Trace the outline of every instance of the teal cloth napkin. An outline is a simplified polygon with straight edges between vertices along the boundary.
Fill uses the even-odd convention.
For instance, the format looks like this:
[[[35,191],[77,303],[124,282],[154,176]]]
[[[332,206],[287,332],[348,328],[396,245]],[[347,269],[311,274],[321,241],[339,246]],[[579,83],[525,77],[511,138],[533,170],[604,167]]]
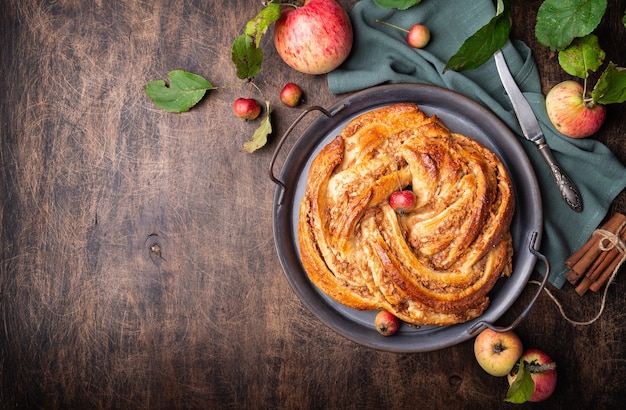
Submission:
[[[406,82],[436,85],[459,92],[493,111],[513,132],[522,137],[522,133],[511,104],[500,81],[493,59],[474,70],[459,73],[450,71],[441,74],[446,62],[458,49],[464,40],[489,21],[496,14],[492,0],[453,0],[425,1],[405,11],[382,9],[371,0],[361,0],[350,12],[354,33],[354,44],[350,55],[341,67],[328,74],[327,79],[330,90],[336,94],[351,92],[381,84]],[[529,49],[522,41],[510,40],[502,50],[516,81],[533,108],[556,159],[581,191],[584,208],[582,214],[571,210],[560,196],[548,168],[534,144],[525,140],[521,142],[535,170],[542,197],[544,217],[544,229],[540,251],[549,259],[552,268],[549,281],[559,289],[564,285],[567,271],[564,260],[586,242],[605,216],[612,201],[626,187],[626,169],[605,145],[592,139],[574,140],[563,136],[554,129],[547,117],[538,71]],[[416,23],[426,24],[431,29],[432,39],[426,48],[417,51],[406,45],[404,32],[376,22],[377,18],[407,28]]]

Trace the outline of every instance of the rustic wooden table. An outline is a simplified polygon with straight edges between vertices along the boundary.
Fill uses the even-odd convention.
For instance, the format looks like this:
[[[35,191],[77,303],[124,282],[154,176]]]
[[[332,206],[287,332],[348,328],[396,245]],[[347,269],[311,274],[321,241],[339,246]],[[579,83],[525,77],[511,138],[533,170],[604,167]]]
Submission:
[[[231,42],[260,7],[260,0],[90,1],[11,0],[2,2],[0,17],[0,363],[2,408],[390,408],[514,408],[503,403],[507,382],[487,375],[475,362],[471,340],[431,353],[398,354],[374,350],[349,341],[316,319],[291,289],[281,269],[273,242],[272,211],[275,188],[266,171],[278,138],[299,113],[274,102],[275,133],[267,147],[251,155],[240,149],[256,125],[233,117],[232,101],[248,89],[228,86],[238,83],[230,59]],[[626,394],[626,331],[625,320],[626,282],[623,271],[609,291],[604,315],[593,325],[583,327],[567,324],[545,292],[517,330],[526,346],[542,347],[559,363],[558,388],[545,408],[618,408]],[[157,109],[142,91],[146,82],[177,68],[199,73],[220,87],[189,113],[169,114]],[[307,92],[307,102],[329,107],[343,97],[330,94],[324,76],[307,76],[287,68],[267,41],[265,66],[257,81],[269,90],[294,80]],[[514,37],[525,40],[533,48],[545,90],[564,78],[553,53],[537,44],[532,33],[539,1],[513,1]],[[625,1],[613,1],[598,32],[611,59],[624,64],[625,31],[621,23]],[[626,164],[624,105],[610,107],[606,126],[596,135]],[[570,316],[581,319],[593,318],[600,306],[600,294],[576,295],[570,286],[554,292]],[[501,321],[506,324],[518,315],[536,290],[530,285]],[[610,211],[626,213],[626,196],[622,192]],[[357,1],[344,0],[339,2],[349,10]]]

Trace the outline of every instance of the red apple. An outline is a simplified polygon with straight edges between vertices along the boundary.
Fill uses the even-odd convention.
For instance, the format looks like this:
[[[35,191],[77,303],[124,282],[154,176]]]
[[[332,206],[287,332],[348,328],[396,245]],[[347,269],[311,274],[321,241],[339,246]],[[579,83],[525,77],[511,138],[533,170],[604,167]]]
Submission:
[[[389,199],[389,204],[396,212],[400,214],[404,214],[409,212],[415,207],[416,203],[416,197],[412,190],[403,190],[401,191],[397,191],[392,194]]]
[[[567,80],[556,85],[549,91],[546,97],[546,108],[549,119],[558,131],[569,137],[576,138],[584,138],[596,133],[605,120],[606,114],[606,109],[604,105],[596,104],[589,100],[585,99],[583,87],[580,83],[571,80]]]
[[[382,309],[376,316],[374,321],[374,325],[377,331],[384,336],[390,336],[396,333],[400,326],[400,321],[397,317],[390,313]]]
[[[531,402],[538,402],[549,398],[555,389],[557,380],[556,365],[547,354],[540,350],[536,349],[529,349],[524,352],[520,360],[523,360],[525,369],[529,372],[534,383],[534,389],[532,394],[527,400]],[[510,386],[515,381],[517,374],[514,369],[507,377]]]
[[[479,333],[474,342],[474,351],[477,362],[487,373],[498,377],[508,375],[518,361],[523,352],[523,346],[521,340],[513,331],[498,332],[488,328]]]
[[[428,27],[422,24],[415,24],[409,28],[407,36],[407,42],[411,47],[418,48],[423,48],[429,43],[430,39],[430,31]]]
[[[345,10],[334,0],[306,0],[301,8],[285,7],[282,11],[281,16],[274,26],[274,43],[278,53],[285,63],[297,71],[308,74],[325,74],[337,68],[349,55],[353,41],[353,32],[349,17]]]
[[[288,106],[293,107],[297,106],[299,103],[303,93],[301,88],[297,84],[293,83],[287,83],[283,88],[280,93],[280,100]]]
[[[237,116],[237,117],[248,120],[252,120],[256,119],[259,115],[261,110],[261,106],[255,99],[247,98],[239,98],[235,100],[233,106],[233,110]]]

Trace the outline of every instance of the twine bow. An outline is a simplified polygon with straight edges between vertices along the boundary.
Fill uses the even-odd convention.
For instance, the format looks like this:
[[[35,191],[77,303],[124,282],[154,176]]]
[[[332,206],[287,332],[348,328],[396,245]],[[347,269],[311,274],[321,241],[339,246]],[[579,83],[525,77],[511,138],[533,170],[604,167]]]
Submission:
[[[599,242],[599,248],[603,251],[609,251],[615,248],[622,254],[621,262],[623,262],[626,255],[626,245],[621,239],[622,230],[626,227],[626,220],[617,228],[615,233],[602,229],[598,229],[593,233],[602,236],[602,238]],[[605,246],[605,241],[608,242]],[[618,266],[618,270],[621,263]]]

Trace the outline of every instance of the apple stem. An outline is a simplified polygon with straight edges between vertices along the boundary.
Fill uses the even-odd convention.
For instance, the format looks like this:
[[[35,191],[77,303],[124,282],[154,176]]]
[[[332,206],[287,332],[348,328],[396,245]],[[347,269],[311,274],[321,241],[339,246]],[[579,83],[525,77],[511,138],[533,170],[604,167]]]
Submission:
[[[586,76],[583,80],[583,91],[582,98],[583,102],[587,108],[591,109],[596,106],[596,102],[592,96],[587,97],[587,89],[588,81],[587,83],[587,78]]]
[[[586,107],[590,109],[594,108],[597,105],[592,97],[590,97],[588,98],[583,99],[583,102]]]
[[[388,22],[381,20],[377,19],[376,22],[379,23],[384,24],[388,26],[392,27],[405,32],[409,34],[409,30],[403,28]]]
[[[402,191],[401,181],[400,180],[398,170],[398,160],[396,157],[394,160],[396,164],[396,168],[395,173],[398,185],[399,192],[400,191]]]

